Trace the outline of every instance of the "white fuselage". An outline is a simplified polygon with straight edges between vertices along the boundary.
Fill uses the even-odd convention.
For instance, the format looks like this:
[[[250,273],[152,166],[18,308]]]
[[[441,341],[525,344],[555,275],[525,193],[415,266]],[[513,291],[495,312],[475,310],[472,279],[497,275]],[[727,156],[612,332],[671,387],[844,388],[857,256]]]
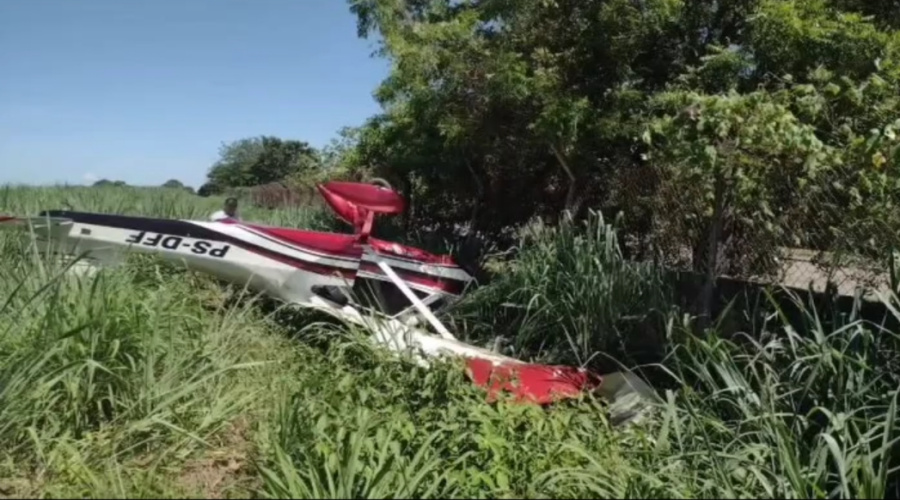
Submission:
[[[88,259],[101,265],[114,265],[122,262],[128,252],[156,255],[164,260],[215,276],[223,280],[269,294],[287,302],[307,303],[313,295],[311,288],[316,285],[353,286],[353,281],[334,275],[312,273],[283,262],[252,252],[233,244],[207,239],[75,222],[48,235],[62,244],[65,252],[78,255],[84,254]],[[359,268],[359,259],[339,259],[318,255],[295,248],[280,247],[272,251],[315,264],[325,264],[354,272]],[[238,225],[219,222],[188,221],[193,224],[267,248],[272,247],[272,243],[240,229]]]
[[[115,265],[123,261],[129,252],[155,255],[169,262],[187,267],[280,299],[286,302],[329,312],[337,317],[369,328],[376,343],[396,352],[418,352],[420,361],[436,356],[451,355],[487,359],[497,363],[520,363],[520,361],[459,341],[451,335],[439,336],[414,327],[398,317],[367,317],[351,306],[341,306],[313,293],[314,285],[352,288],[356,276],[390,280],[387,276],[359,271],[360,263],[365,261],[386,263],[399,269],[422,270],[424,265],[403,258],[385,259],[379,257],[369,248],[359,247],[360,257],[338,257],[315,252],[292,245],[277,244],[255,234],[252,230],[233,223],[182,220],[178,223],[195,225],[209,235],[225,236],[220,239],[185,236],[74,221],[64,224],[45,226],[38,233],[60,243],[65,253],[80,255],[101,266]],[[338,269],[346,276],[323,274],[302,269],[273,257],[275,254],[316,265],[323,265]],[[426,265],[433,274],[452,276],[466,273],[458,268],[437,269]],[[232,238],[270,252],[267,256],[228,242]],[[420,288],[410,282],[409,288]]]

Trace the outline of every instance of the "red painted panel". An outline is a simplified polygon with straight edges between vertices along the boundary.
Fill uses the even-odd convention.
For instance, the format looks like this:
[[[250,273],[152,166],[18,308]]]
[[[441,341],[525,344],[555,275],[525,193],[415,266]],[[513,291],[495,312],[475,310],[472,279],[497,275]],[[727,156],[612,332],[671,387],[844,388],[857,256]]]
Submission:
[[[337,257],[360,258],[362,253],[362,249],[357,242],[355,235],[309,231],[279,227],[263,226],[247,224],[244,225],[275,239],[314,251]]]
[[[473,358],[467,361],[470,376],[476,385],[487,388],[489,401],[494,401],[502,391],[512,394],[515,400],[540,404],[548,404],[560,399],[572,398],[598,387],[603,379],[595,374],[575,367],[512,363],[495,366],[491,361]]]

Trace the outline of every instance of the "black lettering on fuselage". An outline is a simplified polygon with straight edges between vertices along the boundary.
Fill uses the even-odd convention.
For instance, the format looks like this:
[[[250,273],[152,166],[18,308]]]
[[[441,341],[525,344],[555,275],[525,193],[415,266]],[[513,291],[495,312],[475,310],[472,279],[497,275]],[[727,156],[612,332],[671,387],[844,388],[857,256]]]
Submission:
[[[183,242],[183,238],[176,236],[167,236],[161,241],[160,246],[169,250],[175,250],[179,248]]]
[[[136,244],[141,242],[146,233],[147,232],[143,231],[130,235],[125,241],[127,243],[132,244]]]
[[[219,258],[223,258],[228,252],[230,248],[230,245],[224,245],[219,248],[214,248],[209,251],[209,255],[213,257]]]
[[[142,244],[146,246],[154,247],[158,246],[163,237],[163,234],[154,234],[143,240]]]
[[[149,247],[161,247],[167,250],[174,251],[189,251],[197,255],[206,255],[216,258],[224,258],[230,250],[231,245],[205,240],[197,240],[192,243],[185,242],[182,236],[166,235],[142,231],[130,235],[125,239],[125,243],[130,244],[139,244]]]
[[[201,240],[195,242],[190,250],[194,253],[200,255],[206,254],[210,247],[210,243],[206,241]]]

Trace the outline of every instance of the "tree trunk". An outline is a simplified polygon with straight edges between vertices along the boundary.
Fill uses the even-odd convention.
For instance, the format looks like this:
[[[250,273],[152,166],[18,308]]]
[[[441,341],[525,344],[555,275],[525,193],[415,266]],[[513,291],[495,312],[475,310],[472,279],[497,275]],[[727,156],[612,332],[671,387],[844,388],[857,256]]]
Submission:
[[[476,188],[476,194],[469,220],[469,231],[473,233],[480,228],[479,219],[480,213],[480,209],[484,199],[485,193],[484,185],[477,172],[472,165],[470,158],[467,154],[465,162]]]
[[[726,191],[726,181],[717,161],[717,166],[714,171],[715,178],[714,189],[714,210],[707,241],[706,272],[703,288],[701,293],[702,309],[700,326],[704,331],[711,324],[714,293],[715,289],[715,281],[717,277],[719,241],[721,237],[724,215]]]
[[[576,205],[577,183],[577,179],[572,170],[565,155],[555,145],[551,145],[551,148],[555,156],[561,167],[566,174],[569,180],[569,185],[566,196],[564,210],[568,212],[578,208]],[[574,217],[576,213],[570,214]]]

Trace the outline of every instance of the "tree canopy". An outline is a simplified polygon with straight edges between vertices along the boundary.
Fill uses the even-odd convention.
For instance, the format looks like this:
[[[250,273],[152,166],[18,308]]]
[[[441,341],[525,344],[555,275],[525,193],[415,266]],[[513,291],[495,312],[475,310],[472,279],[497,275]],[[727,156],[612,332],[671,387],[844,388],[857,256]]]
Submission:
[[[374,91],[383,111],[356,128],[347,128],[321,152],[301,141],[262,136],[224,144],[198,195],[216,194],[228,189],[294,181],[305,184],[332,177],[382,177],[401,190],[410,202],[409,222],[451,233],[462,227],[492,238],[535,217],[553,221],[565,210],[578,218],[589,208],[623,216],[628,251],[670,259],[686,258],[696,267],[710,258],[710,240],[721,242],[723,272],[759,272],[774,265],[776,246],[835,250],[838,243],[871,257],[896,244],[900,199],[900,158],[895,121],[900,114],[900,2],[845,0],[735,0],[727,3],[689,0],[347,0],[357,19],[358,36],[377,39],[376,56],[391,60],[391,73]]]
[[[269,135],[237,140],[223,145],[220,150],[220,158],[208,171],[208,181],[197,191],[202,195],[218,194],[229,188],[248,187],[280,181],[288,177],[298,175],[317,168],[320,164],[320,159],[316,150],[304,141],[283,139]]]
[[[463,222],[484,233],[496,233],[536,216],[554,218],[565,208],[579,215],[586,207],[625,213],[627,229],[637,241],[677,241],[699,252],[714,228],[734,247],[750,240],[813,247],[832,244],[836,230],[867,241],[866,230],[898,211],[900,162],[893,124],[900,112],[900,2],[843,0],[737,0],[730,2],[682,0],[348,0],[362,38],[377,35],[379,56],[392,61],[392,71],[375,92],[384,110],[355,132],[355,144],[344,161],[392,181],[411,199],[416,220],[451,228]]]
[[[101,179],[96,181],[91,185],[94,187],[103,187],[114,186],[119,187],[128,185],[125,181],[117,180],[113,181],[106,179]]]
[[[189,192],[194,194],[194,190],[192,187],[185,185],[180,181],[176,179],[170,179],[163,183],[161,187],[169,189],[181,189]]]

